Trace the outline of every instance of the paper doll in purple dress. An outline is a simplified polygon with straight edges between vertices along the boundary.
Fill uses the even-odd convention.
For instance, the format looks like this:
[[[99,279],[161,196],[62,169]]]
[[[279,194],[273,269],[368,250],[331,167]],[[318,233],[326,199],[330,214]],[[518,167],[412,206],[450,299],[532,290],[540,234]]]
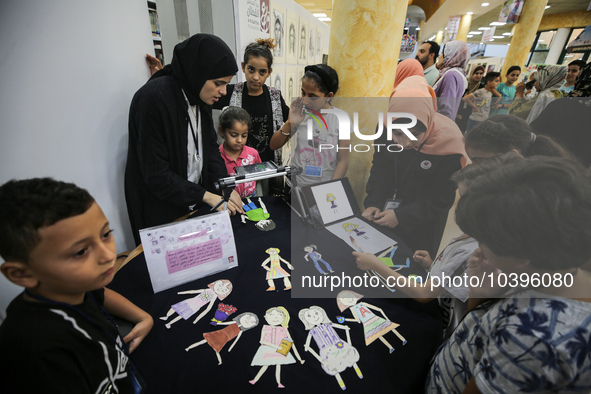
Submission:
[[[331,267],[326,261],[322,259],[322,255],[317,251],[317,247],[314,243],[305,247],[303,248],[306,253],[304,257],[306,261],[309,261],[308,257],[312,259],[316,269],[322,274],[327,275],[328,273],[323,270],[320,266],[319,262],[322,262],[327,270],[331,273],[335,272]]]
[[[327,197],[327,202],[329,202],[331,203],[331,207],[330,207],[336,214],[336,210],[334,210],[338,207],[335,202],[336,198],[332,193],[328,193],[326,199]]]
[[[390,349],[390,353],[394,352],[394,348],[389,342],[382,337],[391,331],[402,341],[404,346],[408,341],[395,329],[400,325],[390,321],[381,308],[375,306],[364,302],[358,302],[364,296],[350,290],[343,290],[337,296],[337,304],[341,312],[350,309],[353,315],[354,319],[344,319],[344,321],[351,321],[363,324],[366,345],[370,344],[377,339],[381,341]],[[371,311],[372,309],[381,313],[383,317],[378,316]]]
[[[197,296],[180,302],[176,304],[172,305],[171,309],[167,312],[166,316],[160,317],[160,319],[165,321],[175,313],[180,315],[165,325],[168,329],[173,324],[181,319],[187,320],[190,317],[196,313],[205,305],[208,307],[194,320],[194,324],[207,314],[217,299],[223,300],[232,292],[232,283],[226,279],[221,279],[209,284],[207,289],[191,290],[180,292],[177,294],[198,294]]]
[[[259,321],[258,317],[253,313],[249,312],[245,312],[232,319],[234,321],[228,322],[221,322],[216,324],[229,326],[212,332],[208,332],[203,334],[204,339],[191,345],[184,350],[187,351],[203,344],[207,343],[215,350],[218,361],[218,365],[222,365],[222,361],[220,353],[225,344],[235,338],[234,341],[228,350],[229,353],[239,340],[243,332],[255,327],[258,325]]]
[[[304,361],[300,356],[293,342],[293,340],[288,330],[288,325],[290,318],[288,311],[283,307],[279,306],[270,308],[265,312],[265,319],[268,324],[263,326],[261,333],[260,346],[255,355],[251,363],[252,366],[261,366],[261,368],[253,380],[248,381],[253,385],[258,381],[271,364],[276,366],[276,381],[279,388],[284,388],[280,380],[281,376],[281,365],[293,364],[296,362],[290,351],[291,349],[302,365]]]
[[[298,315],[305,327],[309,331],[304,349],[309,352],[321,363],[322,367],[327,374],[334,376],[342,390],[346,389],[344,382],[340,375],[341,372],[350,367],[354,368],[359,378],[364,378],[357,364],[359,357],[358,351],[352,346],[348,326],[332,323],[323,308],[317,306],[301,309]],[[339,328],[345,330],[347,338],[346,342],[339,337],[334,328]],[[317,354],[310,346],[310,341],[313,338],[319,349]]]

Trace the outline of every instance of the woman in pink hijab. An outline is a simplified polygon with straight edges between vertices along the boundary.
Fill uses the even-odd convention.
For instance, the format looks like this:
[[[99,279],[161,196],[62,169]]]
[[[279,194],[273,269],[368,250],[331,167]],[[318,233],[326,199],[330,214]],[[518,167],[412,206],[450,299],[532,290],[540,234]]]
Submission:
[[[456,124],[448,118],[436,112],[437,107],[432,89],[427,83],[424,77],[410,76],[398,84],[390,100],[389,112],[408,113],[416,116],[417,124],[408,131],[414,136],[414,140],[398,129],[393,130],[393,141],[387,140],[386,132],[374,143],[386,146],[397,143],[405,148],[400,152],[391,152],[386,149],[376,149],[366,191],[364,218],[387,228],[414,250],[428,250],[431,256],[435,256],[446,224],[448,212],[454,202],[456,185],[450,180],[452,174],[466,165],[467,158],[462,134]],[[409,118],[398,118],[393,123],[409,123]]]
[[[433,88],[438,98],[438,112],[446,116],[454,121],[463,95],[468,86],[468,82],[465,73],[465,69],[470,58],[470,53],[467,43],[460,41],[451,41],[444,46],[439,56],[437,66],[440,70],[440,76],[433,86]]]
[[[423,68],[420,62],[414,58],[412,59],[407,59],[402,61],[397,65],[393,90],[391,97],[399,84],[404,80],[409,77],[413,76],[417,76],[424,77],[424,73]]]

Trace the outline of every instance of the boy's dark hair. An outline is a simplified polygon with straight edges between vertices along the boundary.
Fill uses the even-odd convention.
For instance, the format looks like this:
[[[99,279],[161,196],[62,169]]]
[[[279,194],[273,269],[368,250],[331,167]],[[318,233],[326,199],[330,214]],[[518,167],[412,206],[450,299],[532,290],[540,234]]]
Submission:
[[[517,162],[523,160],[523,156],[515,151],[509,151],[509,152],[480,161],[477,163],[473,163],[457,171],[451,176],[451,180],[457,184],[464,183],[469,188],[478,177],[485,175],[503,165]]]
[[[569,63],[568,66],[578,66],[579,68],[579,72],[586,64],[586,62],[582,60],[578,59],[579,60],[575,60]]]
[[[245,123],[248,127],[249,132],[252,127],[252,122],[251,117],[246,110],[240,107],[229,106],[231,107],[225,107],[222,111],[219,118],[219,124],[220,132],[223,133],[228,129],[232,128],[235,122]]]
[[[496,115],[482,122],[465,134],[465,145],[474,149],[499,154],[507,152],[513,149],[517,150],[525,157],[537,155],[546,156],[562,157],[571,159],[574,156],[558,143],[548,136],[540,135],[535,135],[529,124],[522,119],[511,115]]]
[[[521,67],[516,65],[512,66],[508,69],[508,70],[506,74],[507,75],[511,74],[512,72],[517,70],[521,72]]]
[[[73,184],[59,181],[49,178],[34,178],[25,180],[11,180],[0,187],[0,235],[0,256],[7,261],[16,261],[28,263],[29,253],[40,243],[39,228],[50,226],[61,220],[85,213],[96,200],[85,190]]]
[[[426,43],[430,45],[429,51],[429,55],[432,54],[434,54],[434,60],[436,61],[440,51],[440,45],[434,41],[425,41],[422,43]]]
[[[267,60],[267,65],[269,69],[272,67],[273,59],[273,55],[271,50],[276,46],[274,39],[268,38],[270,39],[257,39],[256,42],[253,42],[247,45],[244,52],[244,56],[243,60],[245,65],[247,64],[251,57],[262,57]]]
[[[500,77],[501,74],[498,72],[488,72],[484,78],[484,83],[486,84],[493,81],[497,78],[501,78]]]
[[[591,258],[591,182],[580,164],[572,160],[537,156],[525,159],[519,162],[503,166],[484,177],[479,177],[459,200],[456,212],[456,222],[462,230],[489,248],[497,255],[529,260],[532,266],[552,270],[563,270],[581,266]]]
[[[327,65],[323,64],[315,64],[317,65],[305,66],[305,73],[303,78],[307,78],[313,80],[317,85],[319,90],[326,95],[330,93],[336,94],[338,90],[339,86],[339,81],[337,72],[331,67]]]

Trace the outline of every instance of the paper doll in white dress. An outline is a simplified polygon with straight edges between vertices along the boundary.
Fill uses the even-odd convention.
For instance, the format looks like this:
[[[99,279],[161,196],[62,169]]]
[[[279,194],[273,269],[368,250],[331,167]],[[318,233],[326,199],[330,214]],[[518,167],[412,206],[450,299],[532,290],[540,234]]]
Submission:
[[[252,366],[261,366],[261,368],[253,380],[248,381],[254,385],[261,377],[270,365],[276,365],[276,370],[275,377],[279,388],[285,388],[281,383],[281,365],[296,364],[294,357],[291,353],[291,349],[302,365],[304,361],[300,356],[295,346],[292,338],[288,330],[288,325],[290,318],[288,311],[282,306],[269,308],[264,315],[267,325],[263,326],[261,333],[260,346],[255,355],[251,363]]]
[[[390,321],[381,308],[375,306],[364,302],[358,302],[364,296],[350,290],[343,290],[337,296],[337,304],[341,312],[350,309],[353,315],[354,319],[344,319],[344,321],[350,321],[359,323],[363,325],[366,345],[370,344],[377,339],[384,343],[390,350],[391,354],[395,349],[383,336],[391,331],[402,341],[404,346],[408,341],[395,329],[400,325]],[[378,316],[372,312],[372,310],[379,311],[383,317]]]
[[[305,327],[309,332],[304,346],[304,350],[309,352],[321,363],[322,367],[327,374],[334,376],[342,390],[346,389],[343,379],[339,374],[349,367],[354,368],[359,378],[364,378],[357,364],[359,357],[358,351],[352,346],[349,332],[350,328],[344,325],[332,323],[323,308],[317,306],[301,309],[298,315]],[[339,337],[334,328],[345,330],[347,338],[346,342]],[[318,347],[318,353],[309,346],[312,338],[314,339]]]
[[[228,350],[230,352],[241,337],[242,333],[258,325],[259,321],[258,317],[254,313],[248,312],[244,312],[233,319],[229,322],[221,322],[216,325],[225,325],[229,326],[212,332],[208,332],[203,334],[204,339],[191,345],[184,350],[187,351],[203,344],[208,343],[211,348],[215,350],[218,361],[218,365],[222,365],[222,361],[220,353],[226,343],[235,338],[234,341]]]
[[[172,305],[171,309],[167,312],[166,316],[160,317],[160,319],[166,321],[176,312],[180,315],[165,325],[168,329],[173,324],[181,319],[186,320],[201,309],[205,304],[208,307],[194,320],[193,324],[197,323],[200,319],[208,313],[217,299],[223,300],[232,292],[232,283],[226,279],[221,279],[209,284],[207,289],[191,290],[179,292],[177,294],[198,294],[197,296],[187,299],[176,304]]]

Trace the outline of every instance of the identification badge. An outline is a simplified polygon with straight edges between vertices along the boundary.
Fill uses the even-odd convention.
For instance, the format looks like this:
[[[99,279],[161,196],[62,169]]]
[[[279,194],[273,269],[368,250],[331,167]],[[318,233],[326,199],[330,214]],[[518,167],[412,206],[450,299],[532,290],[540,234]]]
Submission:
[[[305,175],[310,176],[321,177],[322,175],[322,168],[319,166],[306,166],[305,169]]]
[[[384,206],[383,211],[392,210],[397,209],[400,205],[402,201],[399,199],[390,199],[388,200],[387,200]]]

